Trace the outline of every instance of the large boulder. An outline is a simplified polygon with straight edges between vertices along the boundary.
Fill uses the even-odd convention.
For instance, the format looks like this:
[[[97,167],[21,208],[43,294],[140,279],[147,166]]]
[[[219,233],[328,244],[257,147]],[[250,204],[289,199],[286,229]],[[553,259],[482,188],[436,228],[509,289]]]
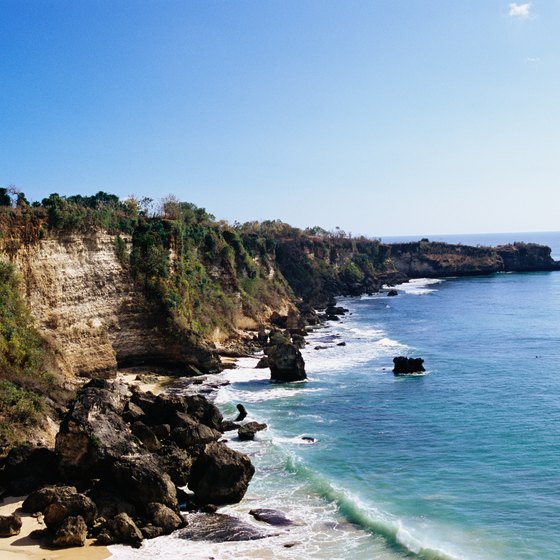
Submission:
[[[271,379],[276,381],[291,382],[305,380],[307,376],[305,372],[305,364],[300,351],[293,344],[287,343],[282,343],[268,349],[269,365],[271,373]]]
[[[43,512],[48,505],[60,500],[66,501],[77,494],[77,489],[72,486],[46,486],[31,493],[25,500],[22,505],[22,511],[29,513]]]
[[[34,447],[27,445],[22,445],[12,449],[2,463],[2,468],[0,472],[0,485],[6,489],[8,495],[20,496],[35,490],[45,484],[55,482],[58,478],[57,457],[53,451],[43,447]]]
[[[185,486],[188,482],[189,476],[193,461],[193,456],[183,449],[175,445],[170,444],[162,447],[158,453],[158,461],[162,470],[168,474],[175,485],[180,486]]]
[[[184,449],[189,449],[197,445],[201,445],[219,440],[223,433],[200,423],[188,428],[175,428],[172,432],[172,439],[178,446]]]
[[[159,527],[163,530],[163,534],[169,534],[177,529],[186,525],[186,521],[177,513],[165,505],[158,503],[150,503],[147,507],[147,515],[153,526]]]
[[[87,538],[87,526],[84,520],[81,516],[72,516],[65,519],[56,531],[52,543],[53,547],[63,548],[84,546]]]
[[[142,533],[133,520],[127,513],[120,513],[112,519],[107,522],[97,538],[97,543],[103,545],[118,544],[128,544],[136,547],[140,546],[144,538]]]
[[[99,478],[105,475],[113,462],[124,456],[134,455],[141,452],[142,447],[139,441],[131,435],[127,425],[122,417],[127,399],[128,390],[125,385],[99,380],[89,382],[80,392],[75,402],[63,420],[56,438],[55,449],[59,457],[61,472],[71,478]]]
[[[162,470],[155,457],[150,454],[143,454],[138,456],[124,457],[113,463],[109,477],[108,477],[118,490],[120,495],[126,500],[138,507],[142,508],[151,502],[158,502],[173,508],[177,508],[176,488],[168,474]]]
[[[238,436],[240,440],[245,441],[253,440],[256,433],[266,429],[267,425],[263,423],[253,422],[249,422],[239,427],[238,432]]]
[[[217,442],[206,445],[206,446],[193,465],[188,486],[193,491],[198,502],[204,504],[219,504],[237,503],[243,498],[255,470],[249,458],[245,455],[229,448],[224,443]]]
[[[47,505],[43,510],[45,525],[52,530],[57,530],[68,517],[80,516],[88,526],[92,526],[97,514],[97,509],[95,503],[88,497],[83,494],[65,492],[53,496],[53,501]]]
[[[424,360],[421,358],[409,358],[400,356],[393,359],[394,366],[393,373],[396,375],[408,375],[422,372],[426,371],[423,365]]]
[[[0,515],[0,537],[4,538],[14,536],[19,534],[22,526],[22,521],[19,515],[14,513],[14,514],[6,516]]]

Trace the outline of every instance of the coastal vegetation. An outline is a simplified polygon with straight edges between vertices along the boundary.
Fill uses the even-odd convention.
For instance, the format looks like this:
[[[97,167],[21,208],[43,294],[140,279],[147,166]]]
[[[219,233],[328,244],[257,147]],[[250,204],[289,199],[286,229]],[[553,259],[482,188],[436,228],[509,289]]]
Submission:
[[[61,380],[54,365],[52,351],[34,327],[29,310],[22,300],[19,289],[19,281],[12,265],[0,261],[0,448],[23,439],[28,431],[40,425],[45,412],[51,406],[64,401],[69,396],[62,387]]]

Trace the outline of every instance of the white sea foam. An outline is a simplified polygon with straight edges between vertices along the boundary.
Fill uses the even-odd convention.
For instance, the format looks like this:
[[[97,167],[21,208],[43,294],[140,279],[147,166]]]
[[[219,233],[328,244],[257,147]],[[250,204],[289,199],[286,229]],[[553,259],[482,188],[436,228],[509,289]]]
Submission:
[[[443,282],[443,279],[423,278],[416,279],[412,279],[408,282],[396,285],[393,288],[400,292],[403,292],[410,295],[427,295],[436,291],[438,291],[434,288],[429,288],[429,286],[433,286]],[[385,286],[383,287],[387,288],[389,287]]]

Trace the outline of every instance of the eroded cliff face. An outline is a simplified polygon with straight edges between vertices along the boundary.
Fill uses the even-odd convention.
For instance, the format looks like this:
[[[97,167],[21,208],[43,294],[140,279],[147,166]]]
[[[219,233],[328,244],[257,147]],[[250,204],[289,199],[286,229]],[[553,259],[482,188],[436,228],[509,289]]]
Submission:
[[[70,374],[91,377],[110,377],[116,372],[117,364],[125,365],[156,360],[161,362],[198,363],[205,360],[195,351],[191,355],[167,332],[163,318],[146,300],[141,290],[136,287],[129,274],[116,257],[115,248],[116,236],[101,232],[83,234],[62,234],[55,237],[22,244],[4,242],[0,255],[15,265],[22,279],[24,293],[39,330],[55,349],[62,369]]]
[[[556,270],[560,268],[559,263],[551,259],[551,251],[549,247],[533,244],[518,243],[496,247],[476,247],[447,243],[420,241],[420,242],[396,244],[389,245],[391,262],[400,273],[409,278],[453,276],[464,276],[502,272],[522,272]]]

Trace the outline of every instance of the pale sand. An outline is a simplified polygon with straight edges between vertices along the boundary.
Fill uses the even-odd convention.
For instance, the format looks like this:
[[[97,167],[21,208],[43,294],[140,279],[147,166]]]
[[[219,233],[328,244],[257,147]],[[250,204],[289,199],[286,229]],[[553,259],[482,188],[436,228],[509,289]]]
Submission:
[[[116,380],[123,382],[128,385],[135,385],[145,392],[151,392],[156,395],[162,392],[167,384],[174,378],[171,376],[160,375],[146,372],[142,372],[141,375],[146,375],[152,378],[156,379],[156,381],[150,382],[147,383],[136,379],[139,374],[139,372],[118,371]]]
[[[92,545],[93,541],[88,539],[85,546],[66,549],[53,549],[41,548],[36,540],[29,538],[31,531],[45,528],[44,524],[29,514],[23,513],[20,509],[19,513],[23,522],[20,534],[9,538],[0,538],[0,560],[20,560],[24,559],[39,560],[103,560],[108,558],[112,555],[106,547]],[[7,498],[0,506],[0,515],[10,515],[20,508],[25,497]]]

